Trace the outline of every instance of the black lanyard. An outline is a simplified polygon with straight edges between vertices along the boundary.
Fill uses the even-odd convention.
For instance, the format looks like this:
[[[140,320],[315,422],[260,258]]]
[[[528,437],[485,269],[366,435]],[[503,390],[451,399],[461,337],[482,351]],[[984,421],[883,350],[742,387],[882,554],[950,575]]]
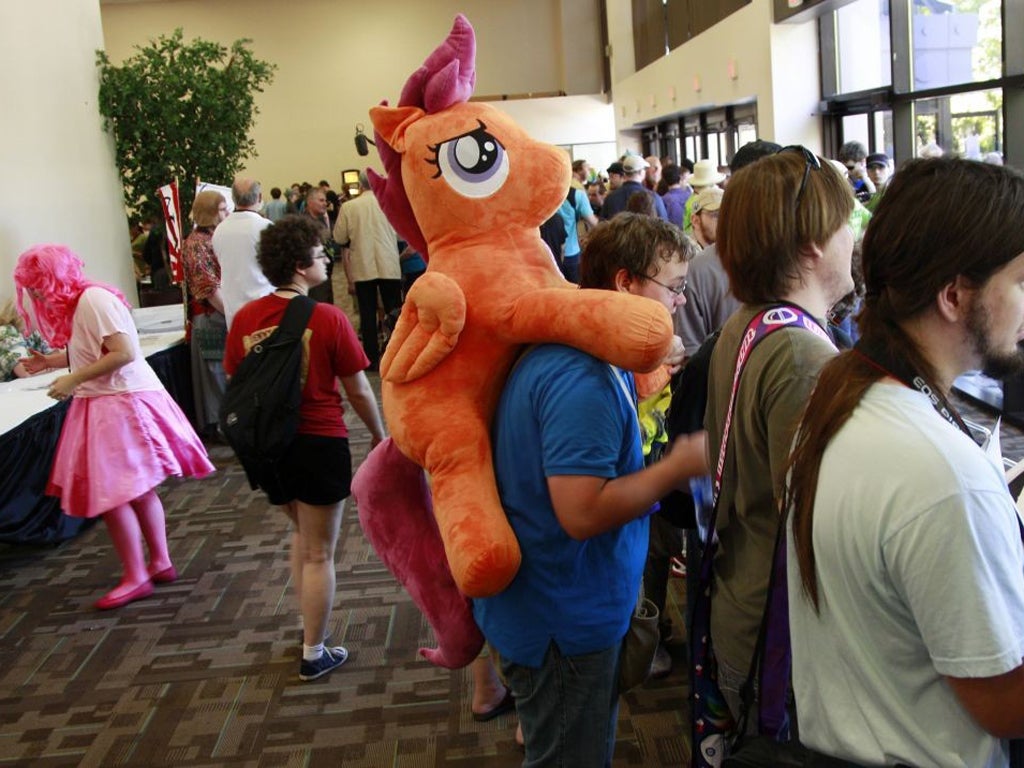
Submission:
[[[973,439],[970,431],[959,414],[942,392],[933,387],[904,359],[890,355],[881,346],[868,343],[862,338],[854,345],[853,350],[877,369],[907,386],[920,392],[928,398],[936,412],[951,424]]]
[[[935,389],[903,359],[893,357],[876,345],[865,343],[863,338],[855,344],[853,351],[860,355],[880,371],[927,396],[936,412],[974,441],[970,431],[959,414],[942,392]],[[1024,542],[1024,523],[1019,514],[1015,514],[1022,539]]]

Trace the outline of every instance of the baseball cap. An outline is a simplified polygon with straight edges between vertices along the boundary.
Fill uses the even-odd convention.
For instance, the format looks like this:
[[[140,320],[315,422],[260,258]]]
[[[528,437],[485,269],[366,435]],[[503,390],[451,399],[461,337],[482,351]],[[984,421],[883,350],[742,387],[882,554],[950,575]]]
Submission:
[[[715,187],[708,187],[699,192],[694,199],[692,212],[697,213],[703,211],[707,211],[711,212],[716,211],[720,208],[724,192],[721,188]]]
[[[740,169],[766,156],[775,154],[782,149],[782,146],[773,142],[757,139],[742,146],[735,154],[730,165],[730,169],[734,173]]]
[[[607,174],[613,174],[624,175],[623,163],[617,161],[610,164],[607,169]]]
[[[878,165],[882,165],[886,166],[890,164],[890,158],[884,153],[872,153],[867,156],[866,161],[866,166]]]
[[[634,155],[628,155],[622,162],[623,169],[626,174],[631,174],[639,172],[649,167],[649,165],[646,160],[642,157]]]

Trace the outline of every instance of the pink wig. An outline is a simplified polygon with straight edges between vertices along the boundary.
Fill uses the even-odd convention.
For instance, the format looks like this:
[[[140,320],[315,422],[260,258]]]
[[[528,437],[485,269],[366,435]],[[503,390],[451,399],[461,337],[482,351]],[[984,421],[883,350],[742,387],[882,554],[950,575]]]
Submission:
[[[64,348],[69,340],[73,316],[82,292],[88,287],[95,286],[101,287],[115,294],[127,307],[131,306],[120,291],[112,286],[87,279],[82,271],[83,263],[70,249],[62,245],[48,244],[34,246],[20,255],[13,275],[17,292],[17,309],[25,323],[26,335],[37,329],[54,348]],[[29,295],[34,311],[31,315],[25,310],[24,301],[25,292]]]

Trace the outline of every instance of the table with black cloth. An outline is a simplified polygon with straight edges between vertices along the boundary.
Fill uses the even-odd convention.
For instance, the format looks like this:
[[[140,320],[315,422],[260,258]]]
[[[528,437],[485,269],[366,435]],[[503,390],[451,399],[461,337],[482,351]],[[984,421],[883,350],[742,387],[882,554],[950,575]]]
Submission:
[[[61,430],[70,401],[54,403],[45,395],[51,382],[66,371],[62,369],[0,385],[0,542],[9,544],[56,545],[74,536],[94,521],[63,515],[56,497],[46,496],[45,491]],[[194,423],[194,409],[188,348],[184,341],[181,306],[174,308],[161,308],[134,310],[143,353],[169,393]]]

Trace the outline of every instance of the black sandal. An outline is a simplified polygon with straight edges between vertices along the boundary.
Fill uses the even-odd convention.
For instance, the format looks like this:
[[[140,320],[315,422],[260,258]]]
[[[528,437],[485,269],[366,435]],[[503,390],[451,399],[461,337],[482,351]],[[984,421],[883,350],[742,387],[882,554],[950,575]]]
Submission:
[[[472,714],[473,720],[477,722],[487,722],[515,708],[515,699],[510,689],[506,688],[505,696],[495,707],[485,712]]]

